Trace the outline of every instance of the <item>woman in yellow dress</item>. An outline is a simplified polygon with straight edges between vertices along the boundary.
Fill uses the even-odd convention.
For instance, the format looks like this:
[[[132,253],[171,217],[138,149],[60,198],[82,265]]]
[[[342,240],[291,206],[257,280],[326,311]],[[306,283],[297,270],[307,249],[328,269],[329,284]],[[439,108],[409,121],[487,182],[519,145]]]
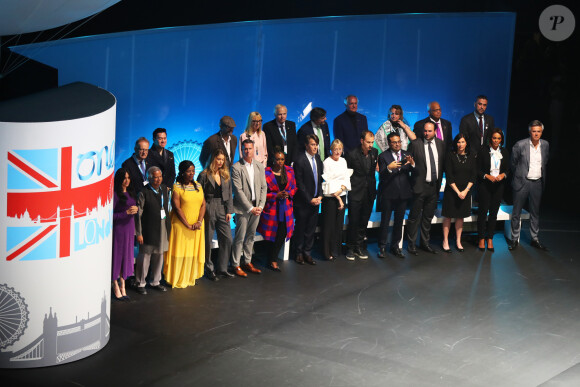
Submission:
[[[195,285],[195,280],[201,277],[204,273],[205,254],[204,231],[205,200],[201,185],[194,180],[195,170],[194,164],[188,160],[184,160],[179,165],[179,174],[173,187],[171,222],[171,231],[168,250],[165,259],[164,274],[167,283],[171,284],[173,288],[182,288]]]

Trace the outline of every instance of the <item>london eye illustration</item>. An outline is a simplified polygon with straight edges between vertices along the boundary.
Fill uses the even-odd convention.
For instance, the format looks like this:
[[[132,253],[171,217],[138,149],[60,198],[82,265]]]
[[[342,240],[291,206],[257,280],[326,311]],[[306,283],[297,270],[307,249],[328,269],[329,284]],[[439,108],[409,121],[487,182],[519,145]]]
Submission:
[[[26,330],[29,318],[28,308],[23,298],[13,288],[9,287],[5,284],[0,284],[0,349],[4,349],[16,342],[24,332]]]
[[[182,140],[167,148],[174,153],[175,168],[178,172],[179,163],[185,160],[189,160],[193,162],[195,166],[196,173],[202,172],[203,168],[199,161],[199,157],[202,149],[202,144],[196,141],[190,140]]]

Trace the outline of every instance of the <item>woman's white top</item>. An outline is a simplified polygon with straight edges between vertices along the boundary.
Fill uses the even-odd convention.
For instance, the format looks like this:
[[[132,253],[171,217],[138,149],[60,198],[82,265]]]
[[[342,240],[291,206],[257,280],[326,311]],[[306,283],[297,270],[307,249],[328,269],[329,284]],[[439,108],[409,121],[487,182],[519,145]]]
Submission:
[[[351,190],[350,176],[354,173],[352,169],[347,168],[347,162],[342,156],[336,161],[330,156],[323,161],[324,168],[322,176],[324,180],[322,184],[323,194],[325,196],[331,196],[338,191],[340,191],[342,186],[346,186],[346,190],[339,195],[341,196],[346,195],[346,192]]]

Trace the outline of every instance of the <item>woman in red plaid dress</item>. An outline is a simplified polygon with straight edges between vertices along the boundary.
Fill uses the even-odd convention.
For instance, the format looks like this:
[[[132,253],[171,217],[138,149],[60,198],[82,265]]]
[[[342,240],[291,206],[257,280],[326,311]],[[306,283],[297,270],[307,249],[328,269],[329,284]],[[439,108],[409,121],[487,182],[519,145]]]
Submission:
[[[265,170],[266,180],[268,189],[267,194],[266,204],[262,212],[257,231],[262,234],[265,240],[270,242],[269,253],[269,268],[275,271],[281,271],[277,263],[277,258],[281,248],[285,241],[290,239],[293,233],[294,228],[293,207],[293,198],[297,190],[296,186],[296,182],[293,169],[285,164],[285,154],[278,148],[275,154],[275,161],[272,167],[267,167]]]

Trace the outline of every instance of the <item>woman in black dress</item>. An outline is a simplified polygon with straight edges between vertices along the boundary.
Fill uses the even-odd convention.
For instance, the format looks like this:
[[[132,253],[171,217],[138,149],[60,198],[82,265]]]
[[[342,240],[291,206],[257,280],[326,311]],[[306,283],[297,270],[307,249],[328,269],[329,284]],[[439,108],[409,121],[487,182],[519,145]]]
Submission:
[[[445,166],[446,182],[442,208],[443,222],[443,241],[442,250],[450,254],[451,250],[448,239],[452,218],[455,218],[456,242],[456,246],[459,252],[464,251],[461,241],[461,236],[463,228],[464,218],[471,215],[471,194],[470,190],[475,182],[476,176],[476,167],[475,156],[470,152],[469,145],[464,134],[460,133],[454,139],[452,145],[452,150],[447,154]]]
[[[506,178],[509,172],[509,154],[507,150],[502,147],[504,140],[502,129],[496,128],[491,133],[489,143],[489,147],[482,147],[477,158],[477,171],[479,182],[478,186],[479,202],[479,208],[477,225],[479,242],[478,247],[481,251],[485,251],[486,246],[485,239],[487,239],[487,248],[490,252],[494,252],[493,241],[493,237],[497,216],[504,190]]]

